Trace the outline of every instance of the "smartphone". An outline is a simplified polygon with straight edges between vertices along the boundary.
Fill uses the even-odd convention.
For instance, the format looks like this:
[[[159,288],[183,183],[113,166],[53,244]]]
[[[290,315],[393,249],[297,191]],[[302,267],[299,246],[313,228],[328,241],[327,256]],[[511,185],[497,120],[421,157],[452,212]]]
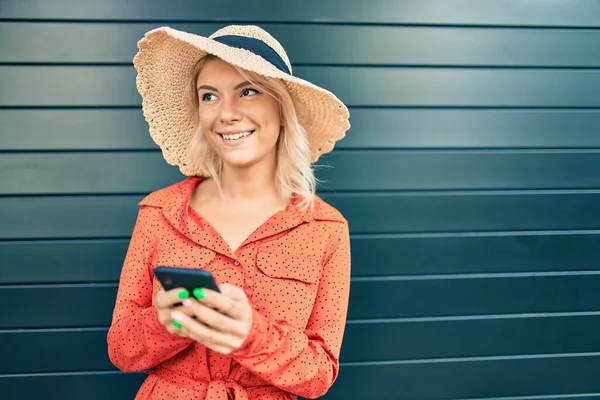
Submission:
[[[217,284],[214,278],[210,272],[202,269],[186,268],[163,266],[159,266],[154,269],[154,274],[160,282],[163,288],[167,291],[176,288],[185,288],[191,294],[195,288],[204,288],[220,292]]]

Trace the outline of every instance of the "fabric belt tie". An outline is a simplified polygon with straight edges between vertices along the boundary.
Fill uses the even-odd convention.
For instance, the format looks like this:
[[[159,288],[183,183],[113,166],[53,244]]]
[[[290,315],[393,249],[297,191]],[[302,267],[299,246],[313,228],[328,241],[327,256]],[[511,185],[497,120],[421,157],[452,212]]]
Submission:
[[[220,379],[214,379],[208,382],[196,380],[190,377],[162,368],[156,368],[149,374],[155,375],[159,378],[178,386],[205,392],[206,400],[248,400],[250,395],[253,397],[261,397],[281,391],[271,386],[257,386],[245,388],[241,386],[238,382],[232,380]]]

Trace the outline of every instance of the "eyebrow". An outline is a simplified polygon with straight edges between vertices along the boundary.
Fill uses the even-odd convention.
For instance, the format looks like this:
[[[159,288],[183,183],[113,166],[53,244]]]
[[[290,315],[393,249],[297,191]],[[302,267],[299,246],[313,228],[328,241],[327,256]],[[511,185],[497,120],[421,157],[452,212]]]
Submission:
[[[219,90],[214,87],[207,85],[202,85],[197,88],[197,91],[204,89],[217,92]],[[241,88],[252,84],[248,81],[245,81],[239,84],[234,87],[234,90],[237,90]]]

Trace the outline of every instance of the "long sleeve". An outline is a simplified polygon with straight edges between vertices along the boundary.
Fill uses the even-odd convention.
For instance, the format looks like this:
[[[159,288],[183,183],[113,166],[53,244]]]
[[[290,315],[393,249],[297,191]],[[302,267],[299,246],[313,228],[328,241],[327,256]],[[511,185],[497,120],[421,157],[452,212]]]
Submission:
[[[269,383],[281,389],[299,396],[310,398],[320,397],[326,393],[338,376],[340,350],[346,321],[350,286],[350,243],[348,225],[344,223],[333,245],[333,251],[324,266],[318,289],[316,301],[306,329],[302,330],[284,323],[272,322],[257,312],[253,312],[253,325],[250,333],[243,346],[232,354],[236,361]]]
[[[157,240],[151,232],[153,224],[157,224],[160,209],[152,207],[142,207],[139,212],[121,273],[112,323],[107,336],[109,358],[116,367],[125,372],[141,371],[155,367],[184,349],[190,344],[191,340],[170,334],[158,320],[157,314],[152,302],[153,295],[151,266],[153,251]]]

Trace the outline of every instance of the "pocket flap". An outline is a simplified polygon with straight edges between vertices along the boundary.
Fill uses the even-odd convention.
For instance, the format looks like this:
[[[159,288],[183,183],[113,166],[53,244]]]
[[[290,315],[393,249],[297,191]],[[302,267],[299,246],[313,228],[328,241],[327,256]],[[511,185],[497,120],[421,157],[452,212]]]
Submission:
[[[314,283],[319,280],[321,269],[320,261],[313,256],[293,253],[279,253],[259,251],[257,257],[257,267],[266,275],[273,278],[280,278],[296,280],[307,283]]]

